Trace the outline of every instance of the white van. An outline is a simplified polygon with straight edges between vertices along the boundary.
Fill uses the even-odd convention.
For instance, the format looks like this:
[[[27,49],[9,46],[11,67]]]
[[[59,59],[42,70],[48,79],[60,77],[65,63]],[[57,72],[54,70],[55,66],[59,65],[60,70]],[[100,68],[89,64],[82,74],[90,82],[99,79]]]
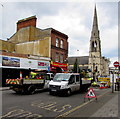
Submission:
[[[65,94],[70,95],[72,92],[77,91],[85,90],[91,85],[91,81],[90,80],[82,81],[82,78],[81,78],[79,73],[58,73],[54,76],[53,81],[52,79],[49,83],[49,93],[51,94],[55,92],[58,92],[67,93]]]

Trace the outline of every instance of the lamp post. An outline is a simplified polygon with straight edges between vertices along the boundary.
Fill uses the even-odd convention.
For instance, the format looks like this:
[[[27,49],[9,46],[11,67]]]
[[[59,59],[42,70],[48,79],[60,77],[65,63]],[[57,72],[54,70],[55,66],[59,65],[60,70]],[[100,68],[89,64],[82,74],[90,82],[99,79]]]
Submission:
[[[79,71],[79,64],[77,60],[77,74]],[[78,56],[79,54],[79,50],[77,49],[78,54],[77,52]]]
[[[95,63],[93,61],[93,81],[95,81]]]

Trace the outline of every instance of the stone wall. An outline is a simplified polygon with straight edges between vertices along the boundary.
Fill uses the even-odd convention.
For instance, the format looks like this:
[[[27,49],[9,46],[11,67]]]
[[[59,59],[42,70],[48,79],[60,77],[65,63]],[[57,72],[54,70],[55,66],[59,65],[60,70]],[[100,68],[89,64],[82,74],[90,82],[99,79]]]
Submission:
[[[7,41],[1,40],[0,41],[0,50],[9,51],[10,52],[14,52],[15,50],[15,44]]]
[[[32,26],[28,27],[22,28],[12,36],[9,40],[10,42],[17,43],[22,43],[26,42],[33,41],[41,39],[45,39],[45,38],[50,36],[50,30],[49,29],[43,30],[36,28]]]
[[[25,54],[36,55],[41,56],[50,57],[50,38],[49,37],[43,40],[40,40],[28,42],[16,44],[16,49],[15,47],[16,53]]]

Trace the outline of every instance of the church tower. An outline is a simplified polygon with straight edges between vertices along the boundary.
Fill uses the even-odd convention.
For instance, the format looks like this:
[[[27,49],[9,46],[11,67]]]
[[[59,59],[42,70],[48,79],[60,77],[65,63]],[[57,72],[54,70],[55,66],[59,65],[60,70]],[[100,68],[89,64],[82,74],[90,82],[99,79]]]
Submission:
[[[90,68],[93,73],[92,76],[95,72],[96,75],[101,74],[101,43],[100,39],[98,25],[97,14],[96,5],[94,9],[94,13],[93,24],[91,34],[90,42],[89,57],[89,70]]]

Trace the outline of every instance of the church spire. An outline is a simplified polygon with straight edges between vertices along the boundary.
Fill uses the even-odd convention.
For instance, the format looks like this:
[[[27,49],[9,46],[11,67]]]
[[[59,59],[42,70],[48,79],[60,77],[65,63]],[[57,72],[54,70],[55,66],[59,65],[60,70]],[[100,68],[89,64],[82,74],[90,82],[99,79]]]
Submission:
[[[97,15],[96,4],[94,10],[93,24],[91,33],[90,44],[90,52],[100,52],[100,56],[101,54],[101,46],[99,34],[98,24]]]
[[[93,24],[92,28],[92,32],[91,37],[98,37],[99,39],[99,33],[98,26],[97,13],[96,6],[95,4],[94,13]]]
[[[96,6],[95,4],[94,14],[93,25],[93,29],[91,30],[98,30],[98,26],[97,15]]]

